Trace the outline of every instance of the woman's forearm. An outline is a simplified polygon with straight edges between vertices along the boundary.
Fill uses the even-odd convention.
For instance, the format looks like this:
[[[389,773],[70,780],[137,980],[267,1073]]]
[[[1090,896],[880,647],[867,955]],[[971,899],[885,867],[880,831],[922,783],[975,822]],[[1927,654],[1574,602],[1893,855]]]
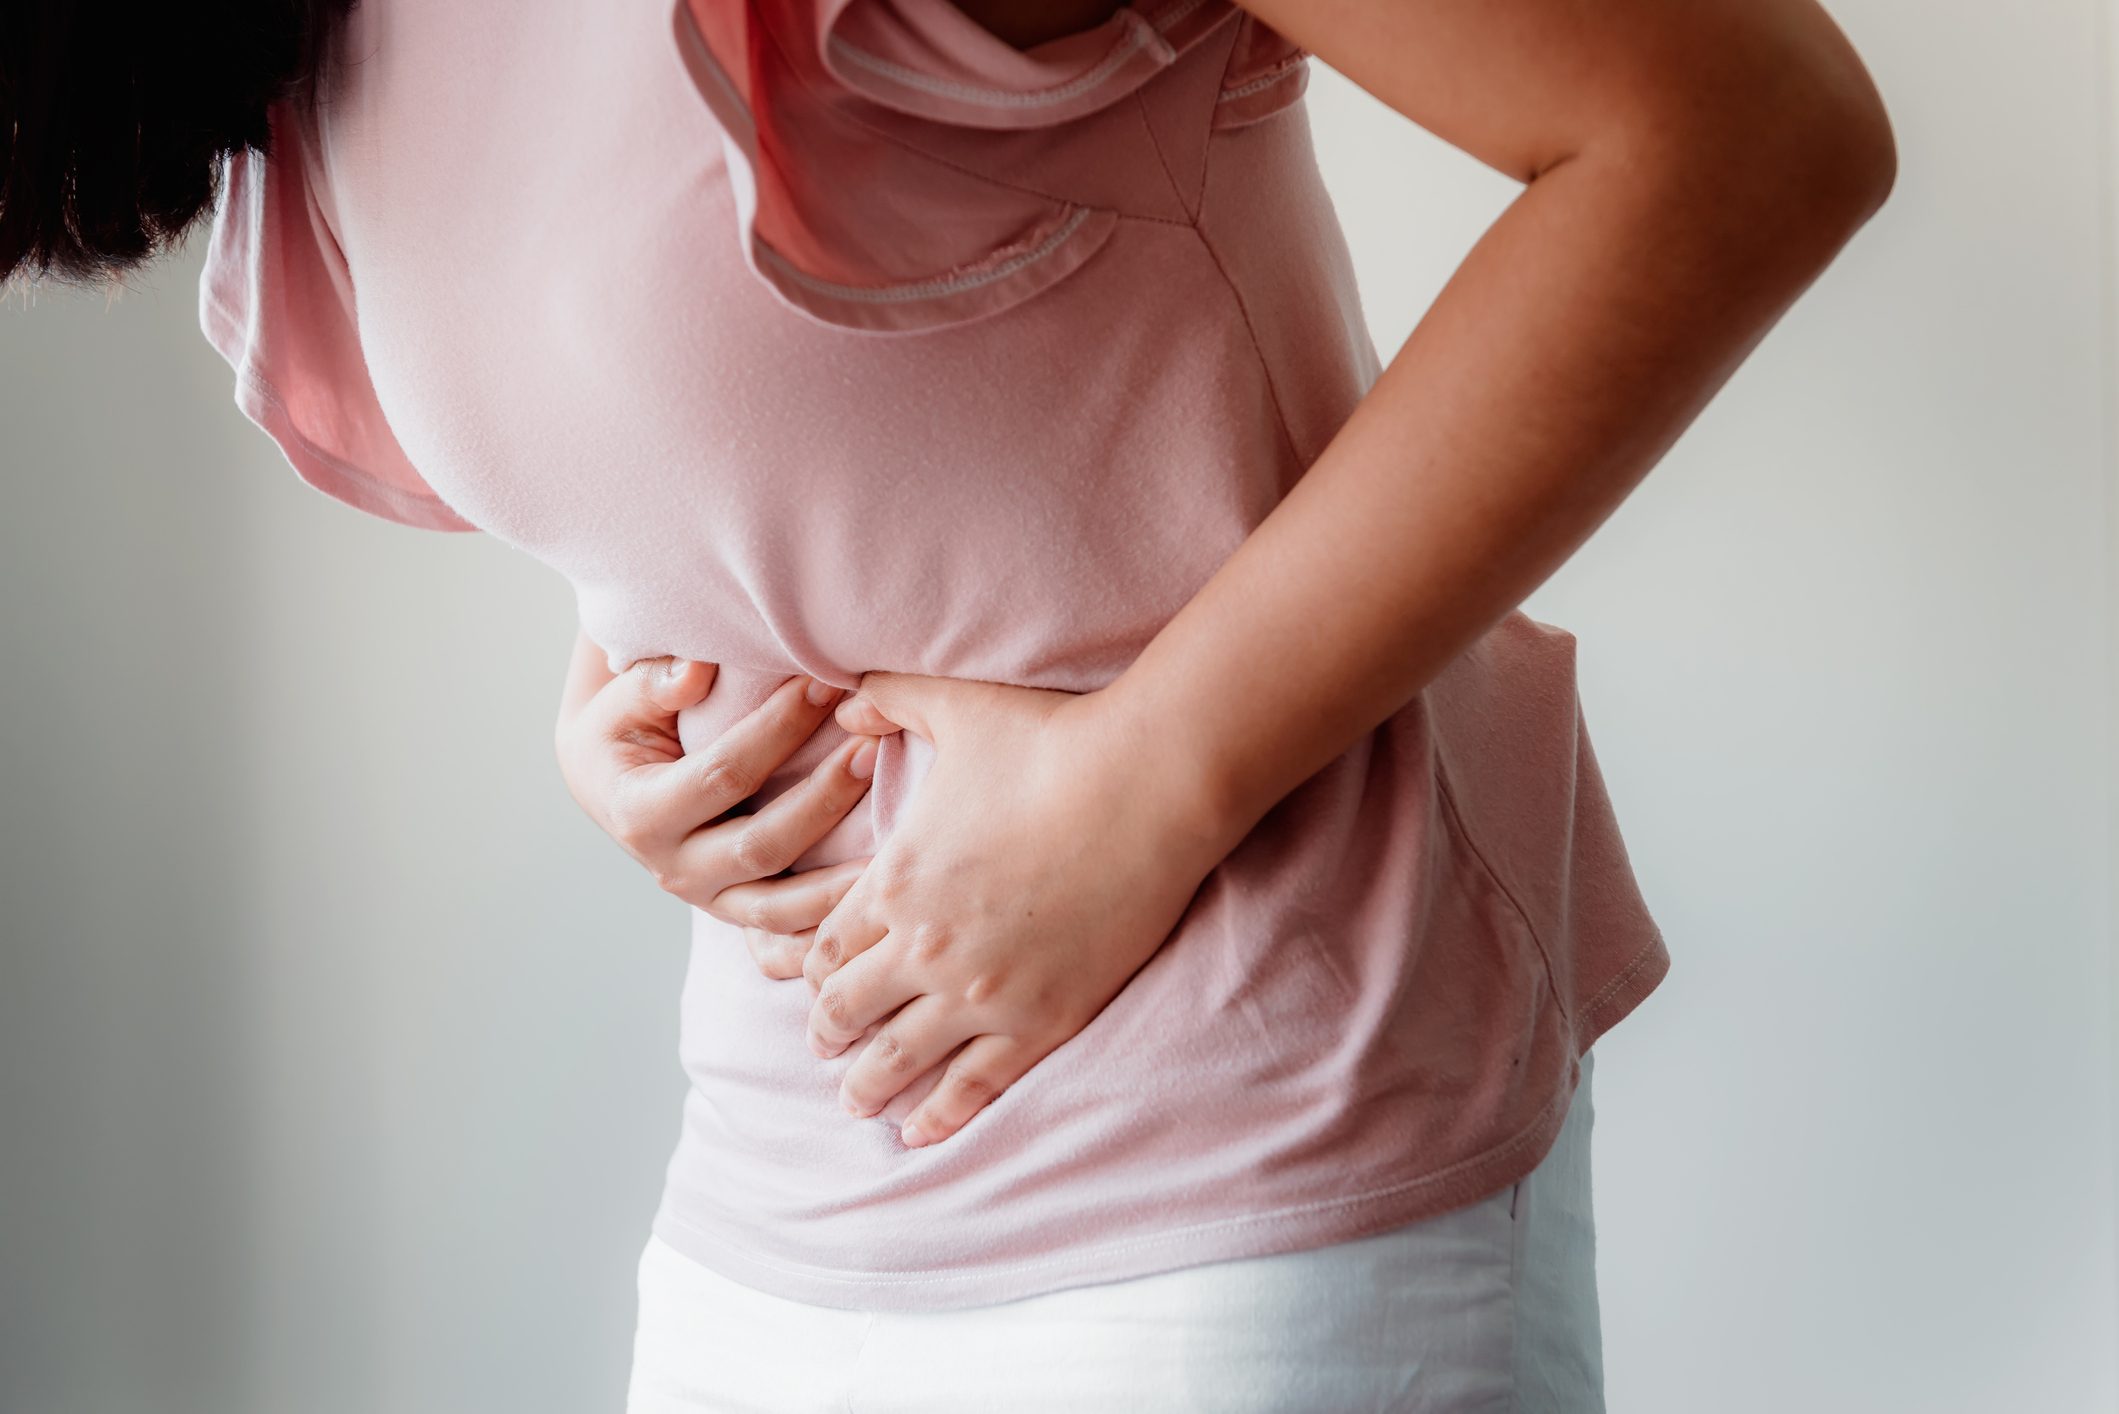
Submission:
[[[1894,169],[1888,125],[1850,53],[1823,64],[1801,55],[1752,57],[1752,74],[1722,72],[1702,88],[1679,80],[1665,99],[1618,113],[1572,148],[1547,152],[1525,190],[1480,241],[1336,438],[1280,504],[1101,698],[1122,750],[1181,812],[1179,825],[1225,853],[1284,795],[1399,708],[1569,557],[1635,486],[1777,318],[1884,198]],[[1182,722],[1182,749],[1173,750],[1169,723]]]

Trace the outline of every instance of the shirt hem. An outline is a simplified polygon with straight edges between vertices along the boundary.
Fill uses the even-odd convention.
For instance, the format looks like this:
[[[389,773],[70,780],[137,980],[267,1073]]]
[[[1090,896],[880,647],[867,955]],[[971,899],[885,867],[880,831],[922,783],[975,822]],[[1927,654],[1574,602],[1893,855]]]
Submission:
[[[420,495],[384,481],[313,442],[298,426],[284,399],[251,358],[243,315],[210,290],[202,301],[202,328],[208,340],[235,373],[235,403],[244,416],[272,437],[300,480],[338,501],[373,516],[418,529],[441,532],[474,533],[481,528],[460,516],[436,497]]]
[[[859,1271],[825,1268],[774,1258],[710,1232],[676,1212],[667,1193],[655,1214],[650,1231],[686,1256],[728,1279],[776,1297],[812,1305],[876,1312],[941,1311],[996,1304],[1071,1287],[1126,1280],[1193,1265],[1302,1250],[1370,1236],[1466,1206],[1524,1179],[1552,1148],[1580,1077],[1580,1055],[1654,990],[1670,966],[1667,945],[1658,930],[1576,1015],[1575,1054],[1563,1085],[1529,1124],[1495,1146],[1434,1172],[1367,1191],[1113,1241],[1002,1265],[957,1270]]]

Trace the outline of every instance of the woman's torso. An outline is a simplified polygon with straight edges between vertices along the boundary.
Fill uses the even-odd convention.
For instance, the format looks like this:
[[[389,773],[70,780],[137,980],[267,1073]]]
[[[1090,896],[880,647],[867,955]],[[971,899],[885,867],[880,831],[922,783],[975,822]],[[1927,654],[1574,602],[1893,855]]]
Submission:
[[[1377,375],[1345,248],[1309,146],[1302,56],[1223,0],[1147,5],[1025,57],[936,0],[530,6],[364,0],[315,136],[325,210],[355,288],[366,368],[398,444],[455,512],[564,573],[612,666],[667,653],[723,664],[712,695],[680,723],[695,749],[797,670],[846,685],[888,668],[1086,692],[1109,682],[1284,495]],[[727,1275],[800,1300],[904,1309],[940,1308],[1357,1236],[1467,1203],[1526,1174],[1553,1138],[1581,1049],[1650,990],[1668,962],[1634,885],[1580,725],[1570,637],[1514,614],[1408,707],[1284,800],[1206,882],[1173,938],[1104,1013],[946,1144],[908,1152],[894,1134],[921,1085],[866,1122],[838,1109],[838,1073],[805,1045],[806,987],[759,977],[728,925],[696,911],[681,1036],[691,1093],[656,1230]],[[890,739],[865,802],[802,865],[872,852],[930,759],[917,738]],[[830,724],[761,794],[795,781],[837,738]]]

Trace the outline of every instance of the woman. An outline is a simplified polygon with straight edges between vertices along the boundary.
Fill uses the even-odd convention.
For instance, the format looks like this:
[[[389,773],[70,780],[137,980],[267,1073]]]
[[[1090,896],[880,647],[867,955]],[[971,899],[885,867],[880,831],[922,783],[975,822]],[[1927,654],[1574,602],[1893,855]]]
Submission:
[[[185,24],[69,38],[57,4],[6,47],[11,132],[0,269],[122,269],[188,226],[220,179],[201,320],[237,372],[237,399],[314,486],[404,525],[496,533],[568,576],[583,622],[557,736],[570,789],[608,831],[695,909],[681,1042],[691,1098],[642,1270],[632,1409],[1598,1409],[1602,1404],[1587,1166],[1589,1047],[1662,979],[1669,957],[1630,872],[1575,702],[1572,639],[1513,608],[1599,525],[1887,193],[1895,159],[1878,97],[1836,28],[1807,0],[1617,0],[1603,5],[1190,0],[689,0],[675,8],[367,0],[346,17],[301,11],[172,66]],[[1314,54],[1408,117],[1526,183],[1386,369],[1368,340],[1300,101]]]

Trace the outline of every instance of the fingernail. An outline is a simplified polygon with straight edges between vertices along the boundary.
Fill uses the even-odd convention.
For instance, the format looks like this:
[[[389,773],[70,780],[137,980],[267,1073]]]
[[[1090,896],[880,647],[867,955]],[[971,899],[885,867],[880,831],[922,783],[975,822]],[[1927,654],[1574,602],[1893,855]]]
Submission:
[[[900,1129],[901,1141],[906,1148],[916,1148],[925,1146],[929,1141],[923,1132],[914,1124],[908,1121]]]
[[[858,779],[868,779],[872,777],[875,767],[877,748],[877,740],[867,739],[854,752],[848,763],[849,774]]]
[[[812,706],[823,706],[833,701],[843,690],[836,686],[820,680],[812,678],[805,692],[806,701]]]

